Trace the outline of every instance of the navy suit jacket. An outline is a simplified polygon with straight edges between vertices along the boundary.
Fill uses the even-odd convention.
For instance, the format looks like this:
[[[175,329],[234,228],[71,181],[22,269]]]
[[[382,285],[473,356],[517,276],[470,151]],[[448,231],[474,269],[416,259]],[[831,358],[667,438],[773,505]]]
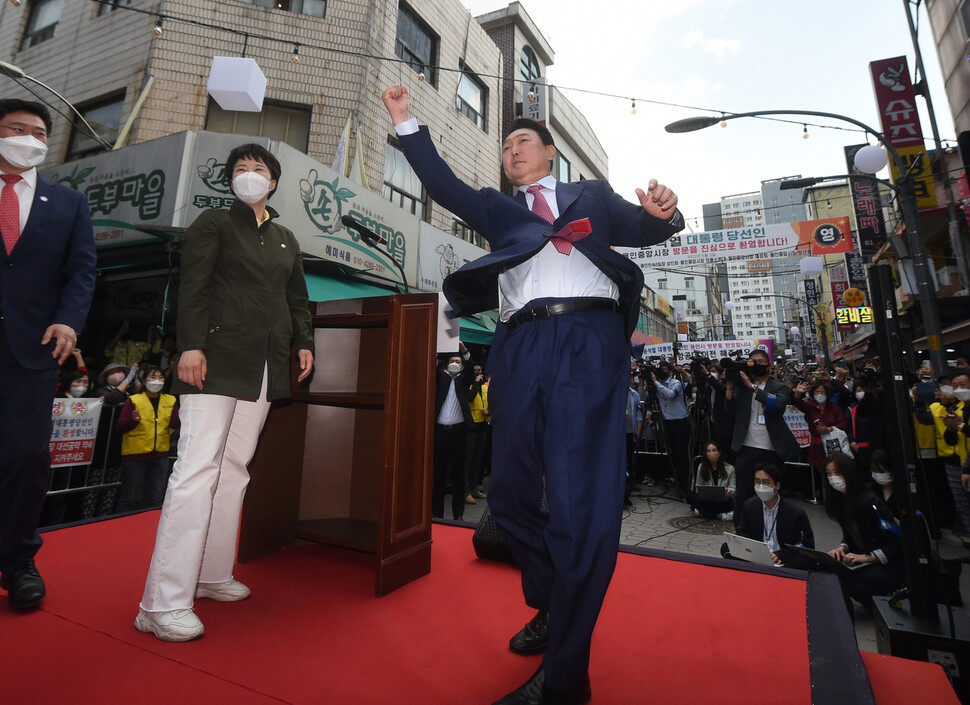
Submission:
[[[757,390],[757,398],[765,407],[765,424],[774,450],[785,462],[797,462],[800,457],[799,447],[792,432],[784,420],[784,414],[791,398],[791,390],[783,382],[770,378],[766,381],[764,390]],[[751,415],[751,402],[752,392],[745,384],[735,383],[733,399],[725,399],[725,412],[735,418],[732,448],[735,452],[740,451],[748,432]]]
[[[0,244],[0,303],[3,313],[2,322],[8,343],[18,364],[29,369],[57,368],[57,361],[52,357],[55,341],[43,346],[40,342],[47,328],[54,323],[65,324],[80,332],[83,328],[92,300],[96,276],[96,254],[87,198],[79,192],[52,182],[38,175],[36,191],[28,219],[18,241],[10,254]]]
[[[459,180],[437,153],[426,126],[420,126],[419,132],[399,137],[407,158],[432,199],[462,219],[489,242],[492,251],[454,272],[444,281],[443,290],[456,316],[499,308],[497,276],[505,270],[527,260],[546,244],[549,238],[570,222],[588,218],[592,227],[591,234],[573,244],[617,285],[620,293],[619,306],[626,319],[627,337],[631,335],[636,325],[643,278],[640,268],[628,259],[612,250],[610,246],[642,247],[663,242],[684,227],[683,217],[678,210],[669,221],[649,215],[642,207],[630,203],[616,194],[605,181],[593,180],[558,184],[556,194],[560,217],[552,224],[529,210],[523,193],[512,199],[493,188],[475,189]]]

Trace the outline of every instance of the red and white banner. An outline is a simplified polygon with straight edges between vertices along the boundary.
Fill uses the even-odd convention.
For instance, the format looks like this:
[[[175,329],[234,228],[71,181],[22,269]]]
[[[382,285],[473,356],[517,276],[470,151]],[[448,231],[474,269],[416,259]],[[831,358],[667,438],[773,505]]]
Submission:
[[[102,404],[101,399],[56,398],[53,403],[52,410],[53,431],[50,442],[51,467],[90,464],[92,460]]]

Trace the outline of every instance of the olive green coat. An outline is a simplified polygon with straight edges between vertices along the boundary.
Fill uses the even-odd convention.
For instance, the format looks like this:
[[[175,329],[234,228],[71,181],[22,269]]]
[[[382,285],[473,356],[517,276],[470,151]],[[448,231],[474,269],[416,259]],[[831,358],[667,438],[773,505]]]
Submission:
[[[206,355],[207,371],[202,391],[176,379],[172,389],[173,394],[208,393],[255,401],[259,394],[264,364],[268,365],[268,398],[272,400],[291,396],[290,361],[294,350],[313,350],[312,328],[300,249],[292,232],[274,221],[278,214],[269,207],[270,219],[259,228],[253,209],[237,199],[230,208],[204,211],[189,227],[182,238],[177,330],[177,343],[180,351],[201,349]]]

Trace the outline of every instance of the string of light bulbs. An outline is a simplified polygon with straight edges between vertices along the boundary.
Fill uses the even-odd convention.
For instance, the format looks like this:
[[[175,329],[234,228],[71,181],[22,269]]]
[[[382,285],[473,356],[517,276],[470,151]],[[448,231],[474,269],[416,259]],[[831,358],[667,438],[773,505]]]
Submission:
[[[162,33],[163,22],[179,23],[223,32],[244,38],[244,53],[250,39],[270,42],[292,48],[291,63],[300,63],[299,48],[311,49],[359,58],[364,58],[413,67],[413,61],[395,56],[390,57],[333,46],[325,46],[303,42],[299,43],[278,36],[231,27],[193,18],[127,5],[114,4],[112,0],[89,0],[96,4],[148,16],[156,19],[152,32],[159,38]],[[584,94],[631,101],[631,113],[636,115],[638,103],[718,114],[726,118],[737,113],[730,111],[619,94],[573,86],[546,84],[550,88]],[[758,119],[803,126],[803,136],[808,134],[807,127],[865,134],[863,130],[853,127],[808,122],[769,116],[754,116]],[[531,79],[511,78],[493,74],[477,73],[477,77],[531,86],[533,95],[537,88],[537,82]],[[464,68],[452,68],[439,65],[428,65],[425,67],[439,72],[460,74],[464,73]],[[727,127],[726,121],[722,121],[721,126]],[[423,79],[420,71],[418,78]]]

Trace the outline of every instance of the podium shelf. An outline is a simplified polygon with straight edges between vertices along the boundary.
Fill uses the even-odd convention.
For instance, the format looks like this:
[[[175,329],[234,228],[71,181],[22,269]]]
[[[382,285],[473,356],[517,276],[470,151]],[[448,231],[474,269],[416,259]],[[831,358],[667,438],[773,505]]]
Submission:
[[[350,313],[346,314],[337,314],[325,316],[313,316],[313,322],[314,328],[371,328],[388,327],[389,322],[387,313],[381,313],[361,314]]]
[[[332,518],[328,519],[306,520],[300,521],[290,526],[286,533],[296,538],[316,543],[323,543],[373,553],[377,550],[378,522],[349,518]]]
[[[329,406],[344,406],[358,408],[369,408],[380,409],[384,407],[385,395],[381,393],[335,392],[323,393],[319,392],[300,392],[293,394],[293,399],[310,404]]]

